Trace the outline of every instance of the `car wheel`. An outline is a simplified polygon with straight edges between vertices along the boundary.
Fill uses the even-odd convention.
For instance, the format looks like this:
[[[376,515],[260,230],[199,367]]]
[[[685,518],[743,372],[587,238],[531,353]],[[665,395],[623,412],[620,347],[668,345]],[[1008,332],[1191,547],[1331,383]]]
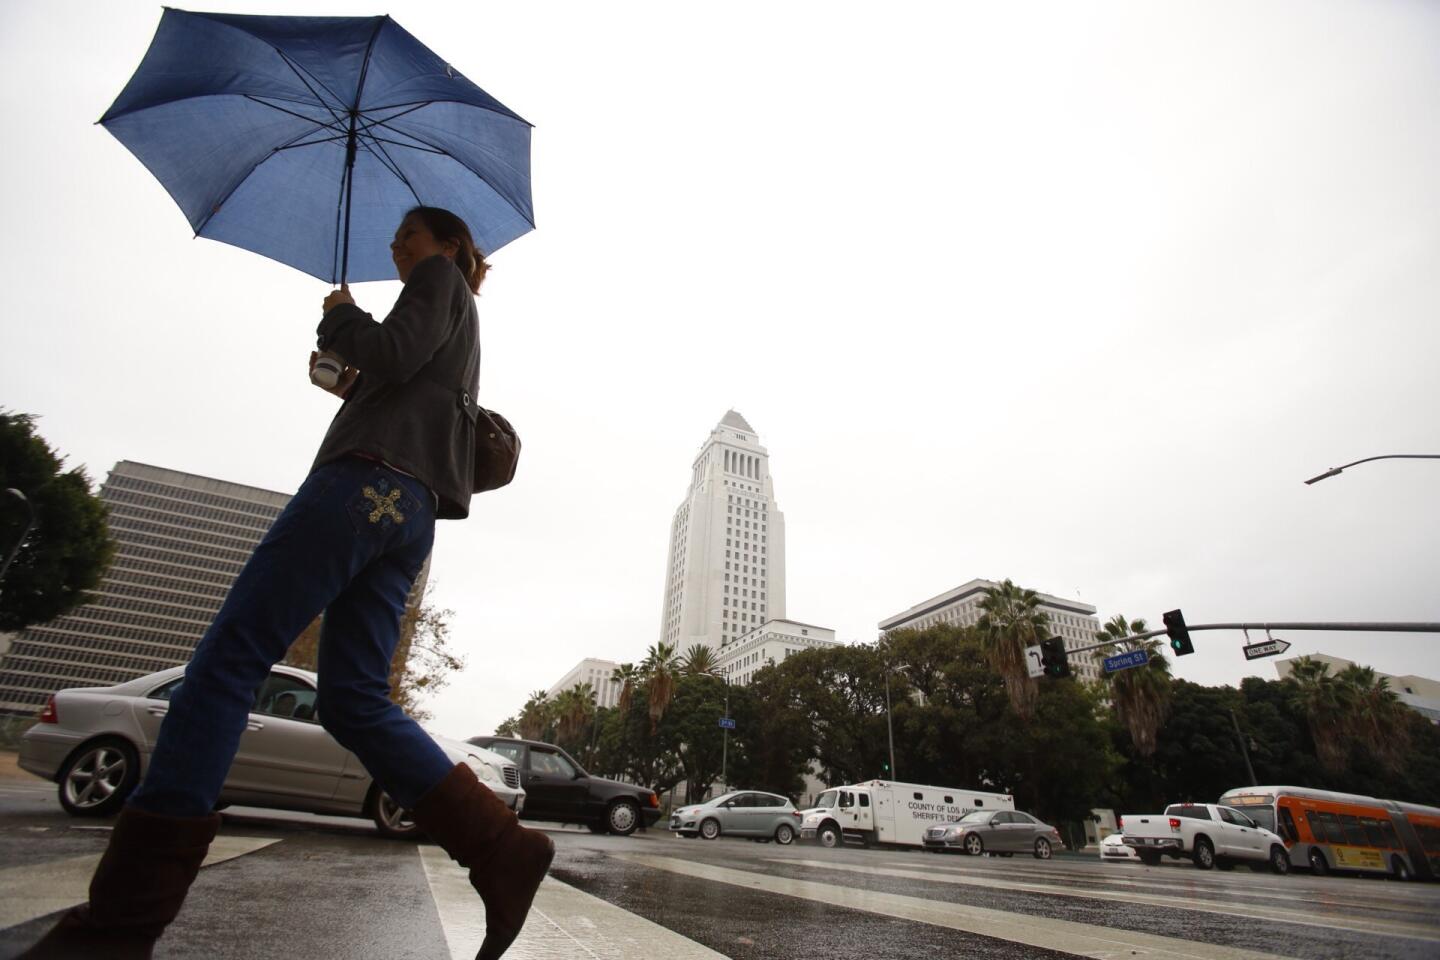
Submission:
[[[1291,867],[1288,851],[1281,844],[1272,845],[1269,857],[1270,868],[1275,874],[1284,875],[1289,873]]]
[[[620,836],[630,836],[638,828],[640,819],[638,806],[633,800],[621,799],[611,804],[607,811],[606,826],[610,833]]]
[[[836,848],[843,845],[843,835],[835,824],[826,824],[819,829],[817,836],[820,844],[826,848]]]
[[[1194,853],[1194,862],[1196,867],[1203,870],[1209,870],[1215,867],[1215,856],[1213,846],[1209,840],[1203,837],[1196,839]]]
[[[139,781],[139,754],[128,742],[115,738],[104,738],[84,745],[73,753],[62,770],[59,780],[59,797],[62,807],[73,816],[105,816],[118,812]]]
[[[1391,874],[1393,878],[1399,881],[1408,881],[1413,877],[1410,869],[1404,860],[1398,855],[1392,856],[1392,870]]]
[[[1323,852],[1312,847],[1308,855],[1308,862],[1313,875],[1322,877],[1325,876],[1330,872],[1329,867]]]
[[[1052,846],[1049,840],[1043,837],[1036,839],[1034,847],[1034,854],[1035,858],[1043,860],[1049,860],[1052,856]]]
[[[372,786],[369,808],[371,818],[380,834],[385,837],[400,840],[414,840],[421,835],[420,829],[414,822],[410,812],[397,803],[377,786]]]
[[[721,833],[720,823],[712,817],[703,821],[700,826],[700,835],[707,840],[713,840],[718,838]]]
[[[795,835],[794,829],[790,824],[782,823],[776,829],[774,836],[774,840],[781,845],[789,845],[794,841]]]
[[[1136,852],[1143,865],[1150,866],[1158,866],[1160,862],[1161,858],[1160,854],[1151,852]]]
[[[963,843],[964,849],[967,854],[973,856],[980,856],[984,851],[984,844],[982,839],[978,834],[972,833],[965,836]]]

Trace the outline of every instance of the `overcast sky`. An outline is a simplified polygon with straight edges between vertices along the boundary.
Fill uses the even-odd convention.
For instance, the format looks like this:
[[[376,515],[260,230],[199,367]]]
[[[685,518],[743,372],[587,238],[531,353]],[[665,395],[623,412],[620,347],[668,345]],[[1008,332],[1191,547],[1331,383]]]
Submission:
[[[637,661],[658,638],[669,525],[707,432],[733,406],[760,432],[787,525],[788,615],[867,642],[881,619],[975,577],[1004,579],[1152,622],[1179,606],[1189,621],[1440,620],[1440,461],[1379,461],[1307,488],[1301,481],[1331,466],[1382,453],[1440,453],[1440,4],[1410,0],[1079,3],[406,3],[389,11],[408,30],[532,124],[536,230],[497,253],[482,298],[482,402],[513,419],[525,443],[515,485],[477,498],[468,522],[440,524],[432,577],[469,668],[431,702],[438,732],[483,734],[585,656]],[[42,435],[98,481],[122,458],[291,493],[302,480],[337,403],[304,373],[326,285],[257,255],[192,236],[182,214],[148,172],[95,122],[137,67],[162,13],[159,3],[7,0],[0,6],[0,204],[0,406],[39,415]],[[1440,677],[1440,636],[1295,634],[1291,654],[1324,651],[1390,671]],[[1239,634],[1201,633],[1176,674],[1207,684],[1275,674],[1271,663],[1244,661]],[[385,9],[276,1],[203,5],[230,12],[370,15]],[[383,316],[399,283],[356,285],[360,305]]]

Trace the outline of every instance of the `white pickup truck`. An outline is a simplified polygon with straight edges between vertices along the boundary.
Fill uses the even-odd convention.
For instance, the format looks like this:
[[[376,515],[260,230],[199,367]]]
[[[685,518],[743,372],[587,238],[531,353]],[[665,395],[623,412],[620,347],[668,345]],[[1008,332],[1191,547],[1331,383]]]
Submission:
[[[1122,817],[1123,843],[1135,851],[1144,864],[1152,866],[1158,864],[1162,856],[1191,859],[1198,868],[1207,870],[1217,866],[1223,869],[1232,868],[1236,862],[1248,862],[1254,870],[1264,869],[1265,865],[1278,874],[1289,873],[1290,859],[1284,841],[1276,834],[1260,826],[1245,814],[1233,808],[1219,805],[1186,803],[1168,805],[1164,814],[1127,814]]]

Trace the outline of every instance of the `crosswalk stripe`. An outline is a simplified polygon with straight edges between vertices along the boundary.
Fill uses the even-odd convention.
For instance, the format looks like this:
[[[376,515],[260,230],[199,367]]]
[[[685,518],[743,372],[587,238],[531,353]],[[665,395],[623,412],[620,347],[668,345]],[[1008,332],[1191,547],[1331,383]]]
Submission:
[[[101,858],[99,853],[65,858],[23,866],[0,869],[0,927],[9,927],[86,902],[90,881]],[[220,836],[215,838],[201,868],[233,859],[266,848],[280,840]]]
[[[1159,895],[1138,892],[1003,880],[992,876],[967,875],[941,871],[922,871],[911,869],[893,869],[810,860],[773,859],[769,862],[792,864],[871,875],[1051,895],[1067,896],[1116,903],[1137,904],[1286,923],[1294,923],[1376,935],[1399,936],[1432,941],[1440,940],[1440,927],[1397,921],[1379,921],[1329,914],[1323,916],[1312,914],[1298,915],[1294,909],[1276,909],[1238,902],[1208,903],[1191,897],[1181,898],[1174,895]]]
[[[1274,955],[1217,944],[1201,943],[1077,922],[1012,913],[993,909],[849,887],[833,883],[790,879],[660,856],[623,852],[612,855],[617,859],[645,867],[884,916],[933,925],[1033,947],[1102,960],[1281,960]]]
[[[638,957],[663,957],[667,960],[726,960],[723,955],[648,920],[550,877],[541,884],[524,929],[506,954],[507,960],[621,960]],[[463,870],[436,846],[424,845],[418,849],[452,958],[467,960],[474,956],[485,936],[484,908]]]

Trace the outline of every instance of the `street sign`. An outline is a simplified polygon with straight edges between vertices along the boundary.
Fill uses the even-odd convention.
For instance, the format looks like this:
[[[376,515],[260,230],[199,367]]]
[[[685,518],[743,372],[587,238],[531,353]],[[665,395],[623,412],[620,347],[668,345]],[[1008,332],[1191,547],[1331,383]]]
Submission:
[[[723,717],[719,719],[719,727],[725,729],[732,730],[736,728],[736,723],[733,718]]]
[[[1243,651],[1247,660],[1253,660],[1277,655],[1285,652],[1292,644],[1281,639],[1269,639],[1269,640],[1243,646]]]
[[[1105,658],[1103,662],[1104,672],[1111,673],[1147,664],[1149,656],[1146,650],[1140,649]]]
[[[1028,674],[1030,678],[1038,678],[1044,676],[1043,654],[1041,645],[1026,646],[1026,659]]]

